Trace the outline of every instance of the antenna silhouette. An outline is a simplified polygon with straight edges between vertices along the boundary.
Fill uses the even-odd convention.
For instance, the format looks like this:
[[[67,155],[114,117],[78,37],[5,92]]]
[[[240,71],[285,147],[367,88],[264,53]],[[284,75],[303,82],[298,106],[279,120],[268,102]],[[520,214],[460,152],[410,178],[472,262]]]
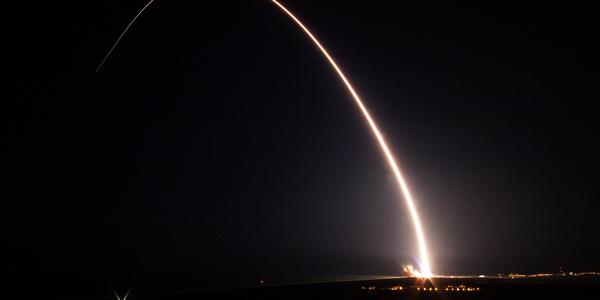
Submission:
[[[118,300],[127,300],[128,297],[130,293],[131,289],[132,288],[128,288],[128,289],[122,299],[115,290],[116,289],[112,289],[114,295],[117,299]]]

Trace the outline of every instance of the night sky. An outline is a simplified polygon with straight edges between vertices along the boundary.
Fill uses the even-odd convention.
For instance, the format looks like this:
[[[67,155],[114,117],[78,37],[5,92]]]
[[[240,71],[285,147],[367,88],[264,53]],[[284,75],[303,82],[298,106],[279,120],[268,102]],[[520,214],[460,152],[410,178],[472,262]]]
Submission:
[[[3,248],[8,249],[3,268],[20,276],[93,278],[100,286],[113,280],[178,279],[177,286],[193,287],[247,283],[303,280],[329,276],[401,274],[402,264],[412,263],[417,249],[412,224],[389,168],[356,106],[329,65],[304,35],[269,1],[157,1],[141,16],[98,74],[94,69],[144,1],[50,1],[34,8],[31,2],[10,11],[15,18],[4,37],[5,59],[1,112]],[[315,32],[350,77],[391,144],[415,196],[427,235],[434,272],[457,274],[557,271],[559,266],[571,271],[600,269],[598,232],[600,148],[598,137],[598,80],[595,11],[585,6],[482,4],[475,6],[404,1],[287,1],[283,1]]]

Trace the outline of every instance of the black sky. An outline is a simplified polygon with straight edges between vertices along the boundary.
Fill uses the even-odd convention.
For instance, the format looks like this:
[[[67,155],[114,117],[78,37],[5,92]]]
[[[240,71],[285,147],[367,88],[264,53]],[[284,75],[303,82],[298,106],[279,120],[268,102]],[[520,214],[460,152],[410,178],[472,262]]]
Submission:
[[[94,73],[97,64],[144,1],[110,1],[27,4],[13,10],[15,18],[5,38],[7,49],[2,113],[3,217],[8,270],[33,276],[88,274],[99,282],[122,278],[162,278],[163,273],[178,274],[179,286],[221,285],[232,282],[297,280],[327,275],[394,274],[417,253],[410,220],[384,160],[354,104],[326,62],[297,28],[268,1],[242,1],[223,3],[158,0],[135,24],[99,74]],[[590,7],[488,3],[471,6],[428,2],[368,1],[284,1],[313,29],[347,72],[390,141],[418,201],[437,272],[480,273],[554,271],[560,266],[575,270],[599,269],[600,244],[597,237],[599,147],[596,103],[598,77],[595,17]]]

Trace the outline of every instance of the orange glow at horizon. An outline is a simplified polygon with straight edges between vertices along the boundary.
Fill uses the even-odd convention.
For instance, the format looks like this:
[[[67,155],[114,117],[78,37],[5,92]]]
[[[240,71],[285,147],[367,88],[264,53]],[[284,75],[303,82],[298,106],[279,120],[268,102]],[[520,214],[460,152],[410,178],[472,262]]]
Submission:
[[[389,166],[393,172],[406,202],[413,222],[417,239],[419,251],[419,256],[421,263],[421,269],[419,273],[422,277],[431,277],[432,275],[424,233],[416,207],[410,191],[407,184],[404,179],[396,161],[384,138],[363,102],[345,75],[332,57],[324,47],[306,26],[290,11],[276,0],[271,0],[275,4],[293,20],[306,34],[320,50],[336,72],[352,96],[356,104],[359,108],[367,122],[387,160]]]

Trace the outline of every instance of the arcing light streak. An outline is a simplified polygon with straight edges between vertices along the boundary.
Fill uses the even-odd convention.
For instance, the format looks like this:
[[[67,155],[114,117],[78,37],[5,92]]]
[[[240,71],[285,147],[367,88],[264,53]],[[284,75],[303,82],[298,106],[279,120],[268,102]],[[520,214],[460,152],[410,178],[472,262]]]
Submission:
[[[136,20],[154,1],[155,0],[150,0],[138,13],[132,20],[125,29],[111,48],[99,65],[96,70],[97,73],[102,67],[108,58],[116,47],[120,41],[125,35]]]
[[[428,277],[432,276],[424,234],[416,208],[409,189],[402,175],[394,157],[386,143],[384,138],[362,101],[347,78],[327,51],[316,38],[301,21],[284,6],[275,0],[271,1],[287,14],[309,37],[320,50],[335,70],[345,85],[363,114],[375,136],[398,182],[413,221],[418,242],[421,265],[421,270],[420,274],[424,277]],[[117,45],[140,15],[155,1],[150,0],[138,13],[127,26],[97,68],[96,73],[100,70]]]
[[[414,224],[419,248],[420,259],[422,263],[421,276],[428,277],[432,276],[428,255],[425,238],[419,217],[411,194],[393,155],[390,150],[384,138],[370,114],[357,93],[345,75],[329,53],[307,27],[290,11],[276,0],[271,0],[275,4],[291,18],[308,36],[320,50],[335,70],[343,82],[355,101],[369,125],[387,159],[388,163],[394,174],[400,187]]]

